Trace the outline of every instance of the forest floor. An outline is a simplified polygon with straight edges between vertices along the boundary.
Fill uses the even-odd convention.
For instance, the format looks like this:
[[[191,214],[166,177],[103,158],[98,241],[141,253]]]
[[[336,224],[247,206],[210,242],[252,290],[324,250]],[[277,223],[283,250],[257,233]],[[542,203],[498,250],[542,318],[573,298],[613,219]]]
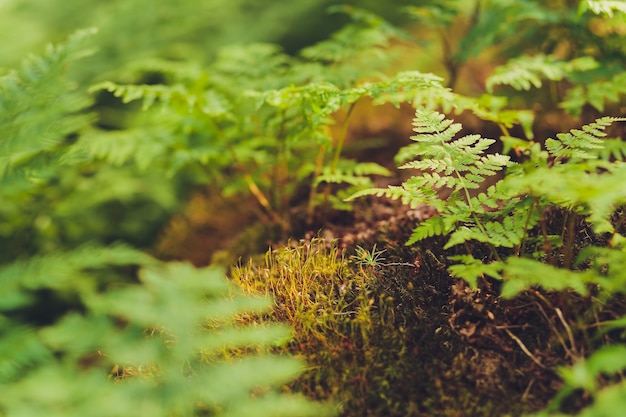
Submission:
[[[372,377],[355,376],[358,372],[346,365],[345,374],[354,373],[353,384],[362,384],[364,391],[375,390],[393,393],[382,400],[370,399],[360,402],[353,399],[341,399],[341,394],[327,395],[360,409],[342,411],[343,416],[485,416],[518,415],[543,409],[560,389],[561,381],[555,370],[587,355],[594,345],[593,323],[617,317],[625,310],[624,300],[616,300],[600,309],[592,307],[593,297],[585,298],[569,292],[549,293],[533,290],[512,299],[500,298],[498,281],[486,279],[480,281],[478,289],[471,289],[464,281],[450,277],[448,256],[456,254],[453,250],[444,250],[445,239],[438,237],[428,239],[410,247],[404,246],[417,222],[437,213],[427,207],[411,209],[383,198],[367,198],[357,201],[353,212],[335,213],[315,225],[298,224],[292,236],[283,236],[257,222],[249,204],[234,203],[215,192],[205,190],[196,194],[190,201],[186,212],[172,220],[156,251],[161,257],[182,258],[199,265],[212,263],[235,264],[245,258],[260,255],[268,248],[278,248],[292,242],[317,240],[335,241],[336,248],[346,258],[354,255],[356,246],[383,251],[384,260],[370,269],[378,284],[372,291],[388,295],[395,303],[395,321],[398,332],[402,333],[402,343],[383,357],[390,362],[376,369],[402,369],[401,374],[385,378],[384,388]],[[565,403],[565,412],[580,409],[589,400],[581,393],[573,393]],[[554,211],[550,220],[557,230],[562,226],[560,213]],[[581,223],[578,235],[591,237],[585,225]],[[378,349],[390,349],[389,345],[381,342]],[[476,258],[482,249],[474,247]],[[401,140],[395,142],[395,147],[403,145]],[[324,393],[315,395],[324,400]]]

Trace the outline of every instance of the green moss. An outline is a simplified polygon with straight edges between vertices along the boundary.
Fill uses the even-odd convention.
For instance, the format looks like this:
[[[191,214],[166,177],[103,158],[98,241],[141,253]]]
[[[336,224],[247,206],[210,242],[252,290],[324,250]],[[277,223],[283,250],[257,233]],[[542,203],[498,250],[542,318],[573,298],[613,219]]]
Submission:
[[[469,344],[451,325],[451,280],[433,256],[427,255],[427,249],[417,249],[409,255],[414,256],[419,266],[364,267],[349,262],[334,243],[317,239],[286,246],[267,254],[264,265],[252,264],[235,268],[232,272],[233,280],[246,291],[271,295],[275,301],[273,311],[263,320],[289,322],[294,328],[294,337],[285,349],[307,360],[309,368],[289,389],[317,399],[331,400],[340,407],[342,416],[399,416],[518,415],[530,409],[529,404],[521,400],[525,386],[513,376],[513,364],[497,350],[479,349]],[[394,258],[394,253],[384,252]]]

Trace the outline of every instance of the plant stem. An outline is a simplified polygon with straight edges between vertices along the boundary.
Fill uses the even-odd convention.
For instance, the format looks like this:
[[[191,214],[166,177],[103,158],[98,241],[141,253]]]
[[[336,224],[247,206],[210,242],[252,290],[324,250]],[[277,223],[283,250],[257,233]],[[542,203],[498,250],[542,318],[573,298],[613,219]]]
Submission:
[[[343,121],[340,133],[335,150],[334,156],[330,166],[330,174],[334,174],[334,173],[339,162],[345,141],[347,134],[350,117],[358,101],[354,101],[356,102],[351,103],[346,114],[345,120]],[[324,190],[322,206],[326,206],[328,201],[328,197],[330,193],[331,184],[327,184]]]
[[[345,120],[343,122],[340,134],[335,151],[335,152],[331,166],[331,173],[334,173],[340,158],[343,148],[348,129],[348,125],[350,117],[358,101],[354,101],[356,102],[351,103],[349,108],[347,112]]]

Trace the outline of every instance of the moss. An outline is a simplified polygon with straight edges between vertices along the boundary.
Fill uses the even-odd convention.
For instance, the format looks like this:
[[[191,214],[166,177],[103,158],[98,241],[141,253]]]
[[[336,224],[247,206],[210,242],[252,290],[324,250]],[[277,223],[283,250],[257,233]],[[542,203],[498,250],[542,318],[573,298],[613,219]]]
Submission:
[[[276,300],[272,313],[262,319],[290,323],[295,328],[293,339],[284,349],[306,359],[310,365],[305,374],[287,388],[313,398],[328,400],[338,404],[342,416],[460,416],[519,415],[533,407],[522,399],[527,380],[513,373],[518,364],[495,346],[488,348],[477,348],[455,328],[455,321],[460,315],[452,301],[457,297],[453,283],[438,259],[426,248],[418,248],[408,253],[406,248],[398,248],[404,258],[413,257],[417,266],[400,265],[363,267],[351,263],[331,241],[315,240],[292,244],[267,254],[264,264],[249,264],[232,270],[233,280],[247,292],[269,294]],[[386,252],[391,258],[399,255]]]

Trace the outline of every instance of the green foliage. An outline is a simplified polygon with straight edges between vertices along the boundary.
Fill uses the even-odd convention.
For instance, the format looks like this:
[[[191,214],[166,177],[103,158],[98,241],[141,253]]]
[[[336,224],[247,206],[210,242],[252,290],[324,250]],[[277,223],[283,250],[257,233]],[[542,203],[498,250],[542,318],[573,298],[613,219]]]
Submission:
[[[0,415],[30,414],[107,416],[112,415],[211,415],[230,416],[265,415],[315,415],[322,411],[301,398],[283,396],[270,387],[286,383],[303,369],[296,360],[269,355],[266,348],[289,335],[289,329],[274,326],[259,327],[237,325],[237,314],[263,311],[269,306],[268,300],[238,295],[219,270],[197,270],[186,264],[161,264],[140,252],[118,246],[109,248],[88,247],[77,251],[35,258],[5,267],[0,272],[4,297],[1,308],[2,332],[0,384],[4,394],[0,400]],[[120,272],[112,268],[117,265],[142,265],[138,283],[120,283]],[[228,351],[250,348],[257,353],[235,361],[228,360]],[[55,304],[62,309],[56,312],[49,309]],[[263,387],[263,395],[250,393]]]
[[[599,80],[593,81],[585,85],[577,85],[569,90],[565,98],[559,105],[561,107],[577,117],[584,105],[588,103],[599,111],[604,112],[606,102],[619,102],[621,97],[626,93],[626,73],[620,73],[607,80]]]
[[[0,79],[0,124],[7,133],[0,143],[0,179],[5,181],[18,174],[37,176],[37,170],[29,173],[24,172],[24,166],[34,167],[45,165],[49,158],[60,158],[58,150],[68,135],[85,128],[92,119],[82,111],[92,103],[86,95],[78,91],[65,76],[65,64],[90,53],[85,47],[86,39],[93,35],[93,29],[74,33],[64,44],[49,46],[41,57],[33,56],[24,62],[19,70],[11,72]],[[39,160],[40,164],[35,165],[32,160]]]
[[[581,130],[575,129],[568,133],[557,134],[557,140],[549,138],[545,143],[548,152],[555,158],[555,162],[559,162],[564,159],[592,159],[597,157],[597,150],[603,148],[603,138],[606,137],[604,130],[613,123],[617,121],[626,121],[626,118],[619,118],[605,117],[597,120],[593,123],[583,126]]]
[[[19,70],[10,72],[0,80],[0,131],[2,132],[0,166],[0,197],[3,203],[0,209],[1,262],[25,255],[73,247],[81,244],[87,239],[106,244],[120,239],[146,246],[146,239],[153,238],[156,228],[163,219],[176,205],[173,184],[157,184],[162,176],[156,171],[142,176],[127,169],[116,170],[88,161],[71,151],[72,143],[83,141],[95,118],[87,109],[93,102],[68,74],[76,60],[91,54],[94,30],[78,31],[64,43],[48,47],[42,56],[33,56],[25,61]],[[129,206],[142,213],[143,223],[126,211]],[[113,229],[107,225],[107,218],[118,226]]]
[[[165,264],[125,244],[105,244],[123,239],[124,222],[132,218],[130,229],[137,235],[145,233],[146,223],[152,220],[143,209],[121,216],[119,207],[110,218],[100,211],[103,206],[134,202],[140,192],[155,198],[149,205],[173,204],[167,190],[173,187],[156,174],[138,176],[130,170],[115,170],[106,165],[90,161],[72,147],[90,135],[87,96],[67,78],[67,65],[85,53],[84,43],[90,30],[72,35],[66,43],[49,47],[43,57],[34,57],[0,80],[0,146],[2,153],[0,226],[3,253],[0,259],[0,375],[0,415],[103,416],[135,415],[172,416],[325,415],[330,411],[296,395],[284,395],[279,388],[303,371],[303,364],[292,358],[270,354],[271,349],[290,337],[290,330],[282,326],[257,326],[245,323],[243,315],[266,311],[270,304],[268,299],[241,295],[218,269],[197,269],[185,263]]]
[[[98,131],[78,140],[73,149],[76,154],[122,166],[131,163],[143,170],[159,167],[172,178],[181,172],[193,171],[202,182],[226,182],[232,185],[226,193],[250,193],[273,222],[287,228],[289,205],[294,192],[304,186],[311,188],[308,211],[310,218],[316,205],[332,204],[335,209],[352,208],[330,192],[330,184],[336,184],[336,192],[341,196],[372,186],[371,175],[389,175],[389,171],[371,162],[357,163],[343,156],[343,149],[350,113],[360,98],[371,97],[375,104],[406,102],[420,90],[440,88],[438,76],[416,72],[403,72],[391,77],[377,76],[373,81],[361,82],[364,77],[372,76],[374,68],[364,68],[360,61],[380,51],[396,33],[381,19],[360,10],[345,8],[355,22],[329,40],[303,50],[299,58],[287,56],[274,46],[263,44],[224,48],[212,65],[199,69],[193,65],[163,65],[165,82],[157,85],[139,85],[105,82],[92,87],[92,91],[106,90],[126,103],[141,99],[143,112],[135,115],[133,124],[122,131]],[[343,109],[349,114],[337,134],[332,133],[333,115]],[[357,40],[343,32],[360,34]]]
[[[500,200],[506,200],[509,196],[500,192],[496,187],[490,188],[488,192],[479,192],[477,196],[471,196],[470,191],[479,188],[486,178],[493,176],[510,164],[509,157],[498,154],[489,154],[485,152],[495,140],[483,138],[479,135],[468,135],[455,139],[456,134],[461,130],[461,125],[453,122],[438,112],[418,109],[413,123],[416,134],[410,138],[417,143],[408,146],[403,152],[412,154],[418,159],[403,164],[399,168],[420,170],[421,174],[414,176],[399,187],[393,186],[386,189],[371,189],[352,195],[351,199],[370,194],[398,199],[414,207],[420,204],[430,204],[442,214],[441,218],[428,219],[417,227],[407,244],[411,244],[428,237],[436,235],[446,235],[455,230],[454,234],[448,242],[448,246],[453,246],[472,239],[490,243],[496,246],[511,246],[511,239],[519,241],[518,233],[512,232],[513,220],[507,220],[501,225],[479,219],[478,215],[485,212],[484,207],[498,207]],[[439,194],[442,189],[450,190],[450,195],[445,199]],[[460,224],[465,226],[457,229]]]
[[[583,13],[587,10],[590,10],[597,14],[605,14],[612,17],[614,11],[618,11],[622,13],[626,13],[626,4],[622,1],[616,1],[602,0],[598,1],[590,0],[585,0],[580,2],[579,9],[579,13]]]
[[[542,86],[542,77],[552,81],[559,81],[567,77],[568,74],[578,71],[588,71],[597,68],[598,64],[592,57],[585,57],[577,58],[568,62],[559,61],[547,56],[541,54],[532,57],[528,56],[524,56],[511,59],[504,65],[497,67],[490,75],[486,82],[486,87],[489,92],[492,92],[495,85],[509,85],[518,90],[528,90],[532,87],[539,88]]]

